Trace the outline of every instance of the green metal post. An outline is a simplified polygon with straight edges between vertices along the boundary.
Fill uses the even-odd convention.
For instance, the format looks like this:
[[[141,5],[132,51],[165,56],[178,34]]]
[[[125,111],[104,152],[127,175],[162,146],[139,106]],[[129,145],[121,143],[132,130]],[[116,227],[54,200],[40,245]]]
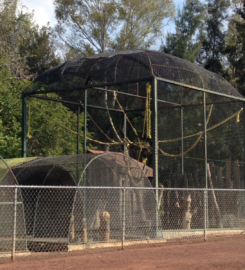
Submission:
[[[26,157],[27,155],[27,99],[26,95],[22,94],[22,157]]]
[[[87,146],[87,137],[86,139],[87,135],[87,89],[85,89],[84,105],[84,154],[86,153],[87,149],[86,150]]]
[[[157,81],[155,77],[152,82],[152,106],[152,131],[153,151],[153,174],[154,172],[153,179],[153,186],[157,188],[158,188],[159,184],[158,186],[158,119],[157,100]]]
[[[152,81],[152,86],[151,84],[152,92],[151,90],[152,96],[152,101],[151,99],[152,109],[152,131],[153,151],[153,185],[156,189],[156,235],[158,238],[158,234],[161,233],[158,226],[159,222],[159,215],[158,211],[159,197],[158,195],[159,191],[158,189],[159,185],[159,181],[158,176],[159,178],[158,171],[158,105],[157,100],[158,96],[157,91],[157,80],[155,77]]]
[[[207,130],[206,121],[207,121],[206,116],[206,94],[207,93],[203,92],[203,114],[204,120],[203,118],[204,124],[204,151],[205,167],[205,188],[208,188],[208,184],[207,167],[207,139],[206,128]]]
[[[207,93],[203,92],[203,113],[204,131],[204,158],[205,162],[204,166],[205,172],[205,180],[204,199],[204,239],[206,242],[207,238],[208,218],[208,184],[207,165],[207,133],[206,135],[207,130],[206,121],[207,121],[206,112],[206,94]]]
[[[243,164],[244,164],[242,168],[243,171],[242,172],[243,178],[242,187],[240,188],[244,189],[245,187],[245,102],[242,103],[244,110],[242,114],[242,118],[243,130]]]
[[[125,113],[124,116],[124,138],[126,142],[127,134],[127,121]],[[126,156],[127,152],[127,146],[128,145],[124,144],[124,153]]]
[[[181,139],[182,137],[181,142],[181,150],[183,154],[184,151],[184,144],[183,139],[184,135],[183,122],[183,107],[181,107]],[[184,175],[184,155],[182,155],[181,158],[181,174]]]
[[[77,110],[77,154],[80,154],[80,105],[78,105]]]

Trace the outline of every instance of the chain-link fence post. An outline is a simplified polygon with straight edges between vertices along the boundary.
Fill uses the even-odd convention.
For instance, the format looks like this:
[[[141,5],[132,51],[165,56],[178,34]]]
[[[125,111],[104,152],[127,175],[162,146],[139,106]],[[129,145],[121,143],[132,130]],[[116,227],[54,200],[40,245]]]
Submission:
[[[126,196],[125,191],[126,191],[124,186],[123,190],[123,194],[122,201],[123,199],[122,206],[122,249],[124,249],[125,234],[126,228],[126,202],[125,200]]]
[[[17,212],[17,194],[18,190],[16,185],[14,191],[14,196],[13,200],[14,198],[13,207],[13,226],[12,243],[12,248],[11,261],[14,261],[15,257],[15,253],[16,237],[16,228]]]
[[[208,240],[207,239],[207,205],[208,207],[207,200],[207,190],[205,187],[204,192],[204,241]]]

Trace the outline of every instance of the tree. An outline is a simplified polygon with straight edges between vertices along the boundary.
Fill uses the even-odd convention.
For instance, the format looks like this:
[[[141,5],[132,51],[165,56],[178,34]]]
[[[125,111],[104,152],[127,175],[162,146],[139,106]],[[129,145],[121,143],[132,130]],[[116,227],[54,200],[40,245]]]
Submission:
[[[232,16],[231,20],[229,21],[229,25],[226,40],[226,46],[224,51],[228,59],[228,63],[226,71],[226,77],[244,96],[245,92],[245,57],[244,53],[245,49],[245,1],[234,1],[234,9],[235,13]]]
[[[0,99],[0,156],[6,158],[21,157],[21,99],[21,91],[29,85],[29,81],[22,81],[15,78],[11,78],[10,71],[6,68],[2,68],[0,74],[0,93],[1,97],[5,97]]]
[[[144,48],[148,48],[155,43],[158,38],[162,34],[161,31],[163,27],[163,19],[172,16],[174,12],[171,0],[166,0],[144,1],[143,5],[141,0],[121,0],[120,13],[120,19],[122,23],[122,26],[119,33],[116,35],[116,39],[112,43],[112,49],[118,50],[121,49]]]
[[[61,103],[54,102],[46,100],[34,99],[33,98],[28,100],[28,150],[27,152],[28,156],[56,156],[76,154],[77,152],[77,115]],[[80,138],[80,148],[82,153],[83,147],[83,134],[81,131]],[[80,127],[83,128],[84,119],[83,112],[80,117]],[[54,98],[60,98],[55,94],[50,94],[47,96]],[[91,133],[87,132],[87,136],[91,138]]]
[[[21,42],[20,47],[20,54],[23,58],[26,57],[26,64],[28,65],[30,73],[39,75],[45,71],[61,63],[60,59],[56,55],[56,48],[54,42],[52,38],[52,31],[51,27],[47,26],[42,26],[40,29],[38,25],[33,25],[26,34],[25,39]]]
[[[20,56],[19,50],[19,46],[21,42],[25,37],[28,30],[29,30],[31,21],[32,15],[27,13],[23,13],[22,10],[18,11],[18,0],[5,0],[1,3],[0,24],[0,56],[1,66],[3,69],[7,68],[10,72],[11,76],[21,79],[28,78],[29,74],[28,66],[26,64],[26,54],[24,57]]]
[[[173,14],[173,4],[171,0],[159,0],[149,1],[129,0],[54,0],[56,17],[59,22],[55,29],[58,36],[64,44],[68,46],[73,51],[84,55],[104,52],[108,50],[121,49],[126,49],[148,47],[156,41],[156,37],[160,35],[163,22],[163,19]]]
[[[186,59],[192,62],[195,62],[197,57],[200,53],[201,48],[203,39],[204,38],[203,34],[204,18],[204,5],[198,0],[186,0],[181,10],[179,9],[176,17],[175,18],[176,33],[168,33],[166,38],[166,42],[162,49],[164,52],[172,54],[178,57]]]
[[[228,17],[228,9],[230,6],[230,0],[207,0],[207,10],[205,28],[205,32],[206,36],[203,42],[202,51],[199,57],[199,63],[207,69],[216,73],[223,74],[224,55],[223,53],[225,45],[225,38],[226,34],[225,27]]]

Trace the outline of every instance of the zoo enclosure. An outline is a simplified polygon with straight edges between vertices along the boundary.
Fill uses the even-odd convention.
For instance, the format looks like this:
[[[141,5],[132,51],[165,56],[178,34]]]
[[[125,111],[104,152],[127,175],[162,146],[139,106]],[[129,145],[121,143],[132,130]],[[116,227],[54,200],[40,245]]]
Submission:
[[[222,177],[230,175],[227,186],[217,185],[218,188],[244,188],[244,147],[245,143],[244,128],[245,119],[243,111],[245,98],[220,76],[189,62],[164,53],[144,50],[130,50],[128,51],[110,52],[89,57],[83,57],[71,60],[40,75],[30,89],[23,96],[23,157],[28,155],[27,149],[28,143],[33,144],[32,139],[27,137],[28,130],[27,119],[27,100],[38,99],[62,103],[78,114],[78,123],[69,136],[77,136],[77,153],[81,152],[81,139],[83,143],[83,152],[87,152],[87,147],[95,147],[99,150],[123,151],[136,159],[143,160],[153,169],[153,186],[158,187],[160,183],[167,187],[180,187],[211,188],[208,179],[207,168],[209,162],[214,167],[220,168]],[[79,124],[80,112],[84,112],[84,130]],[[235,171],[229,169],[238,165],[240,172],[240,176],[236,175]],[[87,136],[87,131],[93,132],[95,136],[92,140]],[[186,187],[185,174],[195,181],[189,181]],[[236,177],[240,178],[239,186],[233,185],[236,181]],[[36,125],[30,121],[28,125]]]
[[[166,241],[206,240],[211,238],[244,233],[245,227],[245,190],[211,189],[178,189],[168,188],[164,189],[127,187],[85,187],[23,186],[0,186],[0,192],[1,202],[0,206],[1,214],[1,246],[0,261],[4,254],[12,254],[12,260],[19,252],[28,251],[38,252],[51,251],[83,250],[89,248],[101,248],[105,247],[118,248],[134,244],[160,243]],[[77,213],[84,213],[84,204],[77,204],[75,214],[71,216],[73,196],[75,193],[85,196],[87,201],[86,220]],[[143,208],[139,211],[134,198],[136,194],[143,196],[144,200]],[[106,199],[108,204],[98,207],[101,198]],[[155,193],[158,193],[160,203],[156,204]],[[24,224],[22,212],[18,207],[24,207]],[[33,205],[26,202],[36,200]],[[37,196],[33,198],[33,190]],[[146,217],[141,217],[144,211]]]

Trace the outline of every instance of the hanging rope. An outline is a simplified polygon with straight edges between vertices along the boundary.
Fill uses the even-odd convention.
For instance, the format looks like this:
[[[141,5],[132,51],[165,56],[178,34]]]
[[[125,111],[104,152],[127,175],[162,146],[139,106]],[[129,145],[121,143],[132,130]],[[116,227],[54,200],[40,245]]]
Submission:
[[[108,136],[98,125],[94,120],[91,115],[87,112],[87,116],[88,115],[90,119],[99,130],[107,139],[114,143],[117,142],[115,141]],[[80,104],[83,108],[84,110],[84,106],[81,100],[79,102]]]
[[[111,146],[120,145],[126,145],[127,147],[130,145],[134,145],[138,147],[142,150],[144,147],[144,142],[140,141],[137,143],[131,141],[126,137],[123,141],[117,133],[112,119],[110,115],[107,102],[107,97],[105,101],[107,110],[111,125],[113,129],[119,140],[119,143],[109,138],[93,119],[89,113],[88,115],[93,122],[96,126],[111,142],[103,142],[91,138],[87,138],[87,140],[100,144],[105,145]],[[182,153],[178,154],[170,154],[166,152],[159,148],[158,148],[161,153],[167,156],[172,157],[179,157],[184,155],[191,151],[198,143],[205,131],[200,131],[200,132],[182,137],[173,139],[158,141],[158,143],[176,142],[177,141],[187,139],[192,137],[199,136],[198,137],[191,147]],[[151,139],[151,109],[150,104],[151,86],[148,82],[147,87],[147,92],[146,107],[145,118],[144,123],[146,123],[146,136]],[[210,108],[206,123],[206,132],[210,131],[222,125],[230,120],[235,117],[237,122],[241,121],[240,120],[240,114],[243,110],[243,107],[237,112],[211,127],[207,128],[211,115],[213,108],[213,103]],[[139,138],[137,131],[132,124],[119,101],[114,90],[114,97],[125,116],[128,122],[132,128],[137,138]],[[29,104],[28,117],[28,128],[27,137],[30,138],[32,137],[31,134],[30,124],[31,120],[31,107]],[[53,118],[53,122],[59,125],[73,133],[83,137],[83,134],[78,133],[75,131],[69,128],[65,125],[61,123],[56,121]],[[45,113],[36,107],[37,111],[38,110],[43,114]],[[146,163],[147,159],[143,159],[143,163]],[[80,100],[80,104],[84,107]]]
[[[146,99],[145,112],[143,128],[142,136],[143,138],[146,137],[147,139],[151,139],[151,86],[149,82],[146,85]]]
[[[105,104],[107,111],[108,116],[110,121],[110,123],[112,127],[112,129],[113,129],[116,136],[120,142],[123,142],[123,140],[122,140],[117,132],[112,119],[109,111],[107,100],[107,91],[105,94]]]
[[[199,136],[192,146],[187,150],[179,154],[170,154],[162,150],[163,149],[158,148],[160,152],[166,156],[173,157],[179,157],[184,155],[191,151],[198,143],[200,140],[204,132],[200,132]]]
[[[194,143],[190,148],[183,152],[179,154],[170,154],[164,151],[158,147],[159,151],[166,156],[173,157],[179,157],[184,155],[191,151],[198,143],[202,137],[204,133],[204,131],[202,131],[196,134],[195,135],[195,136],[198,135],[198,137]],[[213,107],[213,104],[212,104],[210,109],[208,115],[205,126],[207,127],[208,124],[210,119]],[[183,140],[183,138],[180,139]]]
[[[243,110],[243,109],[242,107],[239,111],[233,114],[227,118],[216,124],[211,127],[207,128],[206,130],[207,132],[212,130],[229,121],[230,120],[235,117],[238,117]],[[188,139],[189,138],[198,136],[200,132],[193,134],[182,137],[177,138],[173,139],[164,140],[160,140],[159,143],[163,143],[179,141],[184,139]],[[208,122],[210,117],[208,115]]]
[[[191,151],[198,143],[204,133],[204,131],[201,131],[201,132],[181,138],[174,139],[162,141],[160,142],[171,142],[179,140],[181,140],[184,138],[188,138],[193,137],[198,135],[198,137],[197,139],[191,147],[182,153],[178,154],[170,154],[166,152],[159,148],[158,148],[161,153],[167,156],[172,157],[179,157],[184,155]],[[206,129],[206,133],[207,132],[214,129],[230,120],[240,114],[243,110],[243,108],[240,109],[240,110],[229,117],[211,127]],[[213,105],[212,105],[209,112],[206,123],[206,128],[208,124],[211,114],[213,107]]]

